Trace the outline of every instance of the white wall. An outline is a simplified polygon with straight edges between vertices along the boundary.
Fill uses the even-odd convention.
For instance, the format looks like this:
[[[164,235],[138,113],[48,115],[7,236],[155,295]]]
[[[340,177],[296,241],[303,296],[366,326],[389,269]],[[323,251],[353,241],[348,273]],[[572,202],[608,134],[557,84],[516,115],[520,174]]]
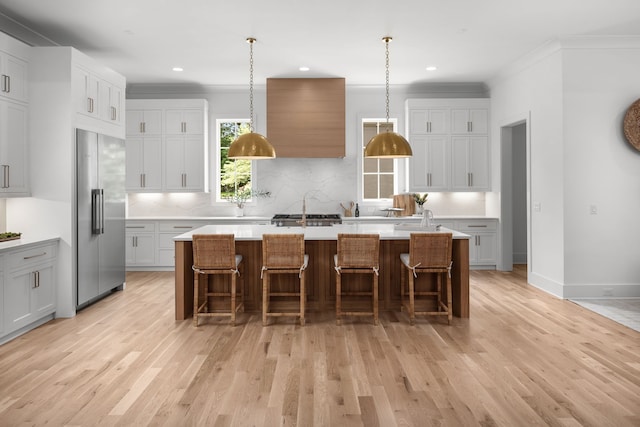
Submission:
[[[608,287],[615,296],[640,295],[640,153],[625,140],[622,130],[622,123],[626,109],[640,96],[640,37],[634,46],[612,48],[587,45],[569,45],[563,49],[564,111],[565,133],[564,137],[565,243],[565,295],[601,296]],[[595,206],[597,214],[590,214],[591,206]]]
[[[492,112],[492,147],[493,183],[500,183],[500,128],[518,121],[530,119],[531,194],[532,206],[535,204],[541,208],[531,212],[531,252],[529,268],[529,282],[556,295],[561,295],[564,278],[564,240],[563,208],[562,93],[561,52],[553,46],[543,49],[524,64],[516,64],[514,69],[507,70],[490,84]],[[499,212],[499,186],[494,185],[494,197],[488,197],[488,203],[494,205],[487,208],[491,212]]]
[[[547,46],[511,68],[491,82],[493,122],[492,135],[498,135],[499,127],[513,122],[513,118],[530,115],[530,152],[531,206],[540,205],[540,211],[531,210],[531,260],[529,282],[561,297],[594,297],[609,294],[616,296],[640,296],[640,227],[637,219],[640,208],[640,154],[625,141],[621,129],[624,110],[640,95],[640,81],[637,77],[640,66],[640,37],[631,41],[617,39],[603,45],[600,39],[570,40]],[[501,199],[493,195],[487,199],[495,205]],[[598,215],[590,215],[590,205],[596,205]],[[499,142],[493,139],[494,156],[498,152]],[[494,170],[494,177],[499,176],[501,170]]]
[[[273,160],[254,162],[257,187],[272,192],[272,197],[246,205],[245,215],[268,217],[276,213],[300,213],[302,196],[307,194],[307,211],[317,213],[341,213],[340,203],[346,204],[350,201],[357,201],[358,148],[361,143],[360,122],[361,118],[383,118],[385,114],[385,98],[384,87],[346,86],[346,154],[344,158],[332,159],[297,159],[277,158]],[[149,86],[135,86],[128,89],[128,98],[192,98],[199,97],[208,99],[210,114],[209,118],[211,141],[215,143],[216,119],[247,117],[248,111],[248,89],[244,87],[210,87],[187,89],[183,87]],[[211,194],[138,194],[130,193],[128,197],[128,217],[159,216],[222,216],[234,214],[233,204],[228,203],[212,204]],[[407,98],[448,97],[487,97],[484,85],[459,85],[432,85],[425,87],[392,86],[390,90],[390,116],[398,118],[398,132],[404,134],[404,103]],[[474,193],[459,195],[445,193],[430,195],[428,203],[436,215],[485,215],[485,193]],[[255,130],[268,136],[266,125],[266,97],[264,86],[256,86],[254,90]],[[389,207],[391,203],[360,205],[361,215],[382,215],[380,208]],[[210,158],[215,159],[215,153],[211,152]]]

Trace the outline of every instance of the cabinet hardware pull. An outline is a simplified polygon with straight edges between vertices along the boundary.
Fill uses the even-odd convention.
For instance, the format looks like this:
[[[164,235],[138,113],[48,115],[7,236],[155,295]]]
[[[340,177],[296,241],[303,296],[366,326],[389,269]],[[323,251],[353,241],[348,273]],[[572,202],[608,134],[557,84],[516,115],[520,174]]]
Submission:
[[[2,75],[3,79],[3,84],[2,91],[8,93],[12,92],[11,91],[10,76],[8,75]]]
[[[131,229],[143,229],[146,227],[144,226],[139,226],[127,225],[126,228]]]
[[[143,188],[146,188],[146,173],[144,173],[142,174],[143,182]]]
[[[28,260],[30,259],[39,257],[47,255],[47,252],[43,252],[43,253],[23,257],[23,260]]]
[[[173,226],[174,229],[191,229],[194,227],[192,226]]]
[[[470,181],[470,187],[473,187],[473,173],[469,173]]]
[[[141,133],[146,133],[146,122],[142,122],[141,125]]]
[[[9,175],[10,177],[9,170],[10,165],[2,165],[3,171],[3,179],[2,188],[8,188],[10,187],[9,182]]]
[[[111,106],[111,120],[115,121],[117,117],[117,112],[116,107]]]
[[[473,122],[469,122],[469,128],[470,132],[473,132]]]
[[[468,225],[469,228],[485,228],[488,226],[486,225]]]

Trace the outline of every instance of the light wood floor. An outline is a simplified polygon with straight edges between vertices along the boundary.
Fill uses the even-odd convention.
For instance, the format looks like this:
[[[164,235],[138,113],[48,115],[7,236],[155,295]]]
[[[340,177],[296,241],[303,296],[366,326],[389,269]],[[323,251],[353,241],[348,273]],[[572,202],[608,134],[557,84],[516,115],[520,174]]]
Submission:
[[[223,319],[213,319],[195,330],[190,321],[174,322],[173,273],[129,273],[126,289],[82,311],[74,318],[54,321],[0,347],[0,426],[29,425],[117,425],[222,426],[233,425],[366,426],[491,425],[640,426],[640,334],[568,301],[558,300],[525,284],[523,273],[471,272],[471,319],[455,318],[449,327],[444,319],[420,320],[411,328],[404,313],[381,313],[380,325],[375,327],[365,318],[347,319],[341,327],[335,325],[333,313],[309,314],[306,327],[296,326],[291,319],[263,328],[258,313],[240,315],[240,326],[228,327]]]

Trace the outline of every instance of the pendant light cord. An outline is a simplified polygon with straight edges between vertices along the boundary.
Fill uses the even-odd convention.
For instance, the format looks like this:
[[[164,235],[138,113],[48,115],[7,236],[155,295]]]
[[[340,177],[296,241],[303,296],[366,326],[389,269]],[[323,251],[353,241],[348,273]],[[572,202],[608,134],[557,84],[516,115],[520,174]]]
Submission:
[[[253,57],[253,43],[257,40],[253,38],[247,38],[247,41],[250,45],[250,62],[249,60],[250,82],[249,94],[250,104],[250,132],[254,132],[253,123],[254,110],[253,107],[253,73],[254,69],[253,66],[254,62]]]
[[[390,64],[389,55],[389,43],[392,38],[390,37],[384,37],[386,52],[386,62],[385,66],[386,70],[386,131],[389,132],[389,121],[390,113],[389,109],[390,101],[389,97],[390,89],[390,81],[389,62]]]

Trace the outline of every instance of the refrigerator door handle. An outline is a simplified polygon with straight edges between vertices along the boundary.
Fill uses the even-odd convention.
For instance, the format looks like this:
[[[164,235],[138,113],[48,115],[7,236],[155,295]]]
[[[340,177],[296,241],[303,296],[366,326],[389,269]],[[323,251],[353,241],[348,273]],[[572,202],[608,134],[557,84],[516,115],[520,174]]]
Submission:
[[[100,200],[99,202],[100,196],[100,189],[91,189],[91,220],[92,234],[101,234],[100,226],[101,222],[100,218],[101,214],[100,209],[101,209]]]
[[[104,214],[104,190],[100,188],[100,234],[104,234],[105,215]]]

